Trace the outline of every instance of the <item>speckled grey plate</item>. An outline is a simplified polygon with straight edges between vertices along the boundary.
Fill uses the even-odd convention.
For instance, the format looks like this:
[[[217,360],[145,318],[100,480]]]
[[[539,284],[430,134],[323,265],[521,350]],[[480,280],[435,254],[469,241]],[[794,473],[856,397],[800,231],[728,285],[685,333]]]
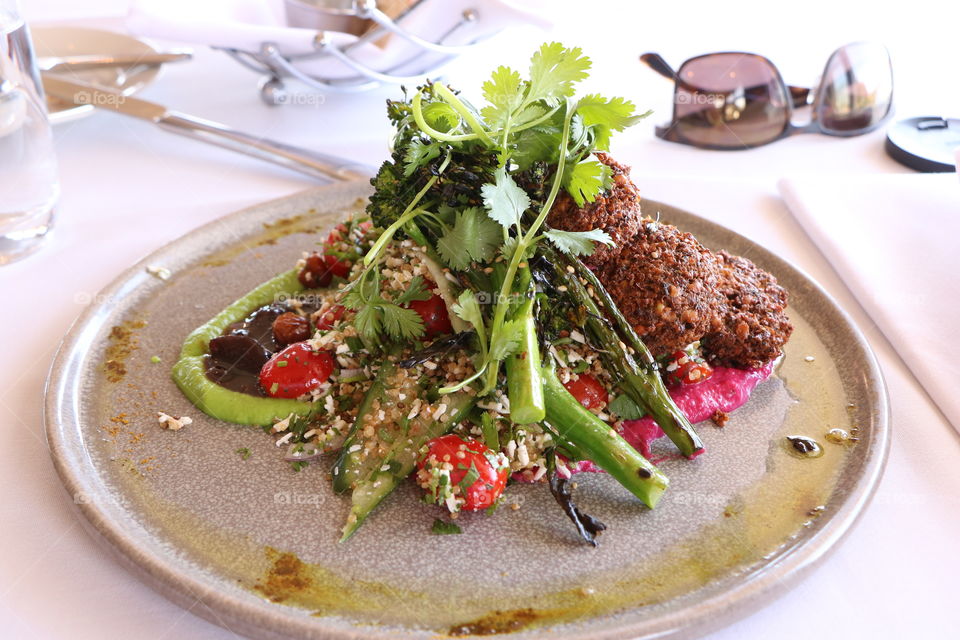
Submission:
[[[795,332],[776,375],[759,386],[752,400],[721,429],[707,422],[698,426],[708,453],[694,461],[671,459],[661,464],[672,485],[656,511],[647,511],[603,474],[579,477],[580,506],[609,525],[597,550],[578,544],[573,529],[543,485],[510,487],[505,506],[492,515],[462,516],[463,536],[432,536],[428,530],[437,512],[419,502],[412,486],[401,487],[348,544],[337,544],[337,532],[348,510],[344,498],[332,495],[326,463],[293,472],[271,438],[258,429],[221,423],[203,416],[180,395],[168,375],[185,335],[254,285],[287,268],[339,218],[361,205],[369,186],[350,183],[313,190],[251,208],[198,229],[139,263],[106,288],[68,334],[53,364],[47,391],[45,417],[52,456],[64,483],[91,528],[126,566],[164,595],[212,621],[254,637],[359,638],[427,637],[497,631],[535,638],[547,629],[580,638],[693,637],[736,619],[768,602],[813,568],[844,535],[867,504],[881,474],[889,442],[887,397],[875,359],[852,322],[821,289],[796,269],[745,238],[696,216],[650,201],[645,210],[696,234],[707,245],[747,256],[776,275],[790,291]],[[824,457],[795,459],[784,445],[785,435],[803,434],[820,439],[831,428],[858,428],[858,444],[826,444]],[[192,416],[195,422],[178,433],[159,429],[155,412]],[[146,271],[151,265],[169,268],[173,277],[164,282]],[[236,451],[250,449],[246,460]]]

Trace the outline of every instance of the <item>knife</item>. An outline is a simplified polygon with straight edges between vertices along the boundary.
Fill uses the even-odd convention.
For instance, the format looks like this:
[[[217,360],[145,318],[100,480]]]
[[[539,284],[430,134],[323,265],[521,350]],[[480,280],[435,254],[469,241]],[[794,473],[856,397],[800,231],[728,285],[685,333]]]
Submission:
[[[168,53],[145,54],[130,56],[117,56],[95,55],[46,56],[38,58],[38,66],[41,71],[52,72],[77,71],[105,68],[129,68],[147,65],[158,65],[171,62],[191,60],[192,56],[190,52],[170,52]]]
[[[47,94],[77,105],[90,105],[152,122],[170,132],[206,142],[277,164],[310,176],[326,179],[345,180],[368,179],[374,172],[370,167],[352,161],[273,141],[233,130],[223,125],[172,111],[161,105],[137,98],[126,96],[122,92],[62,77],[54,74],[44,73],[42,77],[44,88]]]

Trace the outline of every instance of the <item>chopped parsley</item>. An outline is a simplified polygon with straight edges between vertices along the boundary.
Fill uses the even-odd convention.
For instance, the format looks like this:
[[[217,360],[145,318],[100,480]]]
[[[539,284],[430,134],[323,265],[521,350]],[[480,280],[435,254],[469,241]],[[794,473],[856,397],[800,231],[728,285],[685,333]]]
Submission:
[[[236,449],[235,453],[239,454],[241,458],[245,461],[251,457],[252,453],[250,449],[246,447]]]
[[[572,369],[573,373],[579,374],[585,372],[590,368],[590,364],[585,360],[580,360]]]
[[[480,474],[472,460],[470,467],[461,479],[458,484],[461,492],[461,496],[466,496],[469,488],[480,478]]]
[[[441,535],[462,534],[462,529],[457,524],[436,518],[433,523],[431,530],[431,534]]]

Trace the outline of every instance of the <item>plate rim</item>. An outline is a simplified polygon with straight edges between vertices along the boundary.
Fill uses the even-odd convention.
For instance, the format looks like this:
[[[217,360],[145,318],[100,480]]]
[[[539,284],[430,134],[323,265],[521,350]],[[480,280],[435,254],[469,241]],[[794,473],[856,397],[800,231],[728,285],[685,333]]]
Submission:
[[[723,627],[750,614],[789,591],[836,550],[862,516],[876,492],[888,459],[891,444],[889,392],[876,355],[857,324],[827,291],[804,271],[748,237],[690,211],[644,198],[645,211],[650,207],[665,206],[759,249],[767,266],[794,272],[842,318],[871,375],[874,392],[871,410],[874,439],[864,455],[861,474],[850,492],[813,535],[778,558],[755,569],[750,578],[698,602],[693,616],[688,610],[667,611],[652,619],[619,622],[614,626],[594,630],[584,629],[579,636],[593,640],[610,640],[630,637],[693,638]],[[214,624],[268,638],[285,638],[295,635],[334,637],[351,640],[391,636],[387,627],[342,628],[321,630],[315,618],[306,624],[268,602],[252,606],[237,597],[218,590],[147,549],[122,524],[112,520],[108,511],[95,500],[77,499],[90,493],[90,484],[81,469],[71,466],[82,452],[72,451],[64,435],[70,431],[60,418],[70,413],[65,394],[71,384],[69,358],[78,347],[82,334],[94,324],[106,303],[89,304],[66,332],[55,353],[44,387],[43,421],[50,454],[61,483],[70,496],[86,530],[130,572],[166,598],[189,610],[197,600],[204,606],[192,612]],[[203,224],[156,249],[119,274],[92,299],[107,301],[135,277],[143,275],[145,267],[160,260],[184,239],[221,226],[225,221],[257,215],[263,209],[323,196],[336,188],[357,188],[357,181],[315,187],[249,206]]]

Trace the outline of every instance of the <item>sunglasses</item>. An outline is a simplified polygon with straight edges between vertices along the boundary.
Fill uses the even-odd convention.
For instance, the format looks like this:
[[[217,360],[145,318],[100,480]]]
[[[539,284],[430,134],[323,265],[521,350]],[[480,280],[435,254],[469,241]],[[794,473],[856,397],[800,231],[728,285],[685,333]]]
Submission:
[[[773,63],[765,57],[750,53],[728,52],[707,54],[688,59],[676,72],[658,53],[643,54],[640,59],[660,75],[675,81],[673,118],[669,126],[657,126],[656,135],[662,139],[708,149],[735,150],[757,147],[797,133],[817,132],[835,136],[851,136],[863,134],[879,127],[891,112],[893,81],[889,54],[885,46],[875,43],[853,43],[839,48],[830,56],[816,89],[788,86]],[[793,125],[793,109],[812,106],[812,117],[807,125]]]

